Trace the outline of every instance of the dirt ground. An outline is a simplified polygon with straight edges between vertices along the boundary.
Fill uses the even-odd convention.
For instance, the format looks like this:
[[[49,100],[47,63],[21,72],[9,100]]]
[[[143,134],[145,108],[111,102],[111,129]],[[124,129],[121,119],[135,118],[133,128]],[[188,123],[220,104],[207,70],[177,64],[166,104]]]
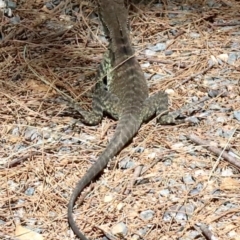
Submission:
[[[111,168],[105,169],[103,173],[92,185],[92,189],[87,196],[83,205],[76,204],[74,215],[81,230],[91,239],[106,239],[103,232],[111,234],[119,232],[115,239],[139,239],[152,240],[179,239],[183,240],[200,239],[240,239],[240,62],[240,2],[236,0],[182,1],[142,1],[128,2],[131,37],[138,58],[148,82],[150,94],[161,90],[169,93],[170,102],[169,111],[184,109],[184,116],[189,117],[187,122],[177,125],[164,126],[156,123],[156,118],[143,125],[131,143],[115,157]],[[77,112],[61,101],[66,94],[86,109],[91,109],[91,90],[95,83],[94,76],[107,45],[97,14],[97,3],[92,1],[53,0],[49,2],[40,0],[32,1],[26,0],[4,2],[0,0],[0,86],[0,230],[0,239],[77,239],[69,227],[67,219],[67,205],[74,186],[102,152],[113,133],[117,123],[113,120],[106,117],[98,126],[86,126],[80,122],[74,123],[80,118]],[[138,170],[143,170],[136,176]]]

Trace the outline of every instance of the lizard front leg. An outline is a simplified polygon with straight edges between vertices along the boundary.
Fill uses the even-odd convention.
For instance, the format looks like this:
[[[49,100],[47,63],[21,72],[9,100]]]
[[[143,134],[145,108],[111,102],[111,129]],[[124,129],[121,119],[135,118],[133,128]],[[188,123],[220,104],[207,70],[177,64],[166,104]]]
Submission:
[[[88,125],[96,125],[102,120],[104,112],[105,113],[106,113],[115,119],[118,119],[119,112],[119,108],[118,103],[119,101],[117,97],[113,94],[105,89],[103,84],[100,82],[98,82],[95,87],[95,90],[93,95],[92,104],[92,111],[89,112],[82,109],[78,104],[74,104],[73,106],[75,110],[76,110],[80,113],[81,117],[80,121]]]
[[[119,99],[113,94],[109,91],[108,86],[109,81],[111,81],[111,66],[109,54],[110,54],[109,51],[106,51],[103,58],[102,62],[101,62],[96,74],[96,84],[94,88],[94,90],[92,102],[92,111],[90,112],[86,111],[81,108],[79,104],[73,103],[71,104],[74,109],[80,113],[82,122],[88,125],[96,125],[102,120],[104,112],[105,113],[106,113],[116,120],[118,119],[119,111]]]

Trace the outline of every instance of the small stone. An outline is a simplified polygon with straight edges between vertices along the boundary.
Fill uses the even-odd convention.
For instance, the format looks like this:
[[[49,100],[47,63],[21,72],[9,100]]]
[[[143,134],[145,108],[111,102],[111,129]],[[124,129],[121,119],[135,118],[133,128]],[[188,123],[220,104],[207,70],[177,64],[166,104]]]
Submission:
[[[119,203],[117,206],[117,209],[120,211],[123,209],[124,205],[123,203]]]
[[[234,175],[232,169],[228,169],[230,168],[226,169],[222,170],[222,171],[221,175],[225,177],[229,177]]]
[[[26,147],[27,146],[22,143],[18,143],[20,144],[16,144],[13,149],[13,151],[21,151],[25,149]]]
[[[16,3],[8,0],[7,3],[7,7],[13,10],[15,10],[17,6]]]
[[[154,80],[160,81],[158,80],[162,80],[166,78],[166,75],[160,74],[159,73],[155,74],[155,75],[151,77],[151,80],[156,81]]]
[[[144,72],[144,76],[146,79],[150,79],[152,76],[152,74]]]
[[[233,134],[235,131],[236,130],[232,129],[230,130],[224,130],[223,133],[223,137],[226,138],[230,138]]]
[[[150,153],[146,156],[150,159],[155,159],[156,155],[156,152],[152,152]]]
[[[25,193],[26,195],[31,196],[34,194],[35,190],[35,189],[31,187],[29,188],[25,191]]]
[[[178,35],[179,33],[180,32],[175,29],[171,29],[169,32],[174,36]]]
[[[150,67],[150,63],[148,62],[143,63],[141,64],[141,68],[146,68]]]
[[[6,224],[6,222],[0,219],[0,225],[2,225]]]
[[[156,52],[148,49],[146,50],[145,51],[145,55],[148,56],[152,56],[156,55]]]
[[[19,24],[20,22],[20,17],[19,16],[15,16],[11,18],[10,17],[10,22],[15,25],[15,24]]]
[[[2,0],[0,0],[0,9],[2,9],[6,8],[6,3]]]
[[[132,238],[129,239],[131,240],[139,240],[140,238],[140,236],[136,234],[135,233],[132,237]]]
[[[7,8],[5,12],[5,15],[10,18],[10,16],[11,18],[13,14],[12,13],[12,9],[11,8]]]
[[[208,96],[212,98],[218,96],[220,93],[220,91],[216,89],[212,89],[208,91]]]
[[[215,7],[213,6],[217,3],[216,2],[215,0],[207,0],[206,3],[209,7]]]
[[[223,130],[221,129],[217,129],[216,134],[219,136],[223,137]]]
[[[192,177],[192,176],[188,174],[189,175],[185,175],[183,178],[183,182],[186,184],[195,184],[195,182]]]
[[[144,220],[151,220],[153,217],[155,213],[155,212],[151,210],[148,210],[144,211],[140,213],[140,217]]]
[[[152,46],[148,46],[148,50],[149,48],[150,50],[155,52],[162,51],[166,49],[166,44],[164,43],[157,43],[157,44]]]
[[[175,93],[176,92],[172,89],[166,89],[165,92],[166,93],[169,95],[173,96]]]
[[[209,109],[214,110],[220,110],[222,107],[217,104],[211,104],[209,107]]]
[[[238,58],[238,54],[235,52],[231,52],[229,55],[228,60],[228,64],[233,65],[236,61]]]
[[[141,228],[136,232],[141,236],[142,236],[146,235],[149,230],[149,227],[143,227],[145,228]]]
[[[67,15],[63,14],[59,16],[59,19],[64,21],[69,22],[71,21],[71,17]]]
[[[226,122],[226,118],[224,117],[218,117],[216,120],[216,122],[222,123]]]
[[[137,147],[136,149],[135,147],[135,152],[140,153],[142,153],[144,151],[144,147]]]
[[[120,169],[130,169],[134,167],[136,166],[134,165],[136,165],[134,161],[132,161],[130,157],[127,157],[125,158],[118,163],[120,164],[118,164]]]
[[[239,122],[240,120],[240,111],[234,111],[233,114],[234,118],[238,120]]]
[[[194,195],[199,194],[202,189],[203,189],[203,185],[200,183],[198,183],[197,187],[193,189],[190,191],[190,195]]]
[[[35,131],[32,135],[30,139],[32,141],[38,139],[36,138],[40,138],[40,137],[39,133]]]
[[[230,239],[239,240],[240,238],[238,237],[238,233],[235,231],[233,230],[229,232],[228,235]],[[234,226],[233,227],[234,229]]]
[[[192,240],[197,239],[200,235],[200,233],[198,231],[194,230],[192,231],[190,231],[188,235],[189,235],[190,240]]]
[[[180,207],[180,209],[179,209],[177,214],[176,217],[177,220],[182,220],[187,221],[189,217],[191,217],[194,211],[194,206],[191,204],[187,204],[184,206]]]
[[[163,162],[165,166],[171,166],[172,164],[172,160],[170,159],[168,159]]]
[[[156,46],[156,51],[162,51],[166,49],[166,44],[164,43],[157,43]]]
[[[190,35],[190,37],[195,39],[200,37],[200,34],[199,34],[195,32],[191,32]]]
[[[207,172],[201,169],[200,170],[196,170],[195,173],[196,178],[197,177],[200,176],[204,176],[209,173],[207,173]]]
[[[58,154],[67,153],[71,153],[71,151],[72,151],[70,147],[61,147],[59,150]]]
[[[196,164],[194,163],[190,163],[190,165],[189,165],[191,169],[195,169],[196,168]]]
[[[58,4],[62,1],[60,0],[52,0],[52,3],[55,5],[60,5]]]
[[[73,11],[78,13],[80,9],[77,5],[76,7],[73,8]],[[97,18],[97,15],[93,13],[92,13],[91,17],[95,19]]]
[[[52,219],[56,218],[58,215],[57,213],[53,211],[49,211],[48,214],[48,216]]]
[[[188,117],[184,120],[187,122],[194,124],[198,124],[200,122],[198,118],[194,116],[190,116],[192,117]]]
[[[48,10],[52,10],[54,7],[54,5],[52,3],[48,2],[44,4],[46,5],[45,6]]]
[[[107,203],[112,201],[113,200],[113,196],[112,195],[108,195],[104,197],[104,202]]]
[[[171,50],[167,50],[164,52],[165,56],[168,56],[173,54],[173,51]]]
[[[170,193],[169,189],[162,189],[164,190],[160,190],[159,194],[163,197],[168,197]]]
[[[26,130],[24,135],[26,140],[31,140],[32,135],[36,132],[36,129],[31,127],[28,127]]]
[[[21,74],[16,74],[14,75],[13,75],[11,80],[14,81],[18,81],[22,79]]]
[[[175,149],[173,150],[177,149],[176,150],[179,149],[183,148],[184,146],[185,145],[181,142],[177,142],[179,143],[176,143],[172,145],[172,149]]]
[[[12,135],[17,136],[21,135],[20,134],[19,131],[19,127],[16,127],[12,129]]]
[[[121,222],[119,223],[113,227],[111,231],[114,235],[118,235],[119,237],[123,237],[123,236],[127,235],[128,229],[126,225],[124,224],[126,223]]]
[[[211,55],[209,61],[208,60],[208,65],[211,65],[209,66],[214,65],[218,65],[218,62],[215,56]]]
[[[216,57],[224,62],[227,62],[228,60],[228,54],[221,54]]]

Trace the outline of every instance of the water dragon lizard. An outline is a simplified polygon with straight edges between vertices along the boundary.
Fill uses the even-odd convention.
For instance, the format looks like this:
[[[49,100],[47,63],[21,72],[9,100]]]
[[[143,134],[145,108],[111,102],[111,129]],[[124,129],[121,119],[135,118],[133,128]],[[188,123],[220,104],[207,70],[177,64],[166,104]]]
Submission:
[[[81,121],[87,124],[94,125],[98,124],[103,117],[103,113],[107,113],[115,119],[119,120],[116,129],[115,133],[105,149],[100,155],[96,161],[79,181],[73,191],[68,206],[68,220],[71,228],[78,237],[83,240],[87,240],[83,233],[79,230],[73,218],[73,208],[76,200],[86,186],[90,184],[93,179],[106,167],[110,159],[122,150],[126,144],[130,142],[139,129],[142,123],[147,121],[155,115],[166,111],[168,107],[168,99],[167,94],[163,92],[159,92],[149,97],[147,83],[138,61],[134,55],[134,50],[130,40],[127,19],[128,17],[127,10],[124,5],[124,0],[98,0],[100,18],[104,27],[104,31],[109,41],[108,49],[100,66],[97,75],[98,81],[96,84],[93,96],[92,108],[92,112],[86,112],[74,106],[80,113],[82,117]]]

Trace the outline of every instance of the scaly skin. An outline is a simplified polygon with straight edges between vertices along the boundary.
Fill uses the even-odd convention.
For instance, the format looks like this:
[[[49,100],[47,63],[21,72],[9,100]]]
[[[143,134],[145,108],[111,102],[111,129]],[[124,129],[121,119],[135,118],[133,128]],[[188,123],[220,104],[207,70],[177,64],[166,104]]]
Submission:
[[[69,202],[68,209],[68,218],[71,228],[78,237],[83,240],[87,240],[83,233],[81,233],[73,218],[73,210],[74,204],[78,197],[86,186],[90,184],[93,179],[98,176],[107,165],[110,159],[120,152],[127,143],[131,141],[134,136],[138,131],[142,123],[146,121],[157,113],[167,110],[168,103],[168,99],[165,93],[160,92],[149,98],[147,84],[140,66],[135,56],[129,37],[129,33],[127,25],[127,11],[122,0],[99,0],[100,17],[104,26],[106,34],[109,38],[109,42],[108,51],[103,62],[100,67],[98,75],[99,81],[96,85],[95,92],[93,98],[93,111],[87,113],[78,109],[83,118],[83,122],[91,125],[98,124],[101,120],[104,112],[106,112],[116,119],[119,119],[115,133],[104,151],[100,155],[98,159],[80,180],[74,189]],[[102,79],[105,74],[107,78],[107,89],[104,85]]]

